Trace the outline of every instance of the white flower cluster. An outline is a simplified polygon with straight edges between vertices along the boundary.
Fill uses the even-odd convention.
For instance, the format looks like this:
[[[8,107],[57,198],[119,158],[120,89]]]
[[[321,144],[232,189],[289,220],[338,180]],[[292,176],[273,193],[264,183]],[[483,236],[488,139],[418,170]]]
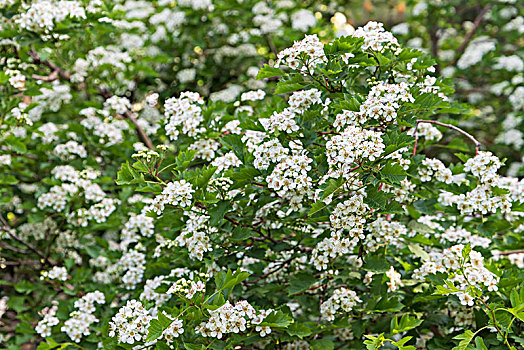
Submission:
[[[26,79],[24,75],[18,70],[7,69],[5,72],[6,74],[9,78],[8,80],[10,85],[14,88],[19,90],[24,88]]]
[[[254,91],[250,91],[246,92],[241,95],[241,101],[252,101],[263,100],[266,94],[263,90],[256,90]]]
[[[484,267],[484,258],[481,254],[473,250],[470,252],[469,257],[465,260],[462,255],[464,249],[464,245],[460,244],[447,249],[442,252],[436,251],[429,253],[429,259],[425,261],[421,267],[415,271],[413,276],[419,279],[423,279],[425,275],[440,273],[448,273],[452,276],[448,280],[457,288],[461,291],[449,293],[457,295],[462,305],[474,306],[474,297],[467,290],[469,286],[473,286],[482,290],[482,286],[487,287],[488,291],[498,291],[497,285],[499,281],[498,277]]]
[[[339,256],[350,254],[353,248],[357,245],[358,241],[357,239],[351,239],[347,237],[341,237],[341,231],[332,231],[330,238],[325,238],[320,242],[316,246],[313,250],[311,260],[312,263],[318,271],[327,269],[331,259],[333,259]]]
[[[165,312],[163,310],[163,314],[171,320],[171,322],[167,328],[163,331],[161,337],[158,339],[164,339],[169,346],[174,340],[173,338],[178,338],[183,332],[184,334],[183,323],[181,319],[175,318],[172,317]]]
[[[499,209],[504,213],[511,213],[511,196],[507,194],[495,195],[491,187],[503,184],[497,172],[501,165],[500,160],[490,152],[480,152],[473,158],[468,159],[464,167],[464,170],[471,173],[480,180],[478,184],[472,191],[465,194],[458,195],[443,191],[439,196],[439,202],[447,206],[456,204],[458,209],[464,214],[469,214],[475,212],[480,212],[483,214],[494,213]]]
[[[453,175],[450,169],[445,166],[439,159],[426,158],[422,160],[422,165],[418,170],[420,176],[420,180],[424,182],[430,181],[434,178],[439,181],[449,184],[453,182]]]
[[[72,18],[85,19],[86,17],[85,10],[82,6],[81,2],[77,1],[60,1],[38,0],[32,2],[25,13],[22,13],[19,17],[15,19],[15,23],[23,29],[48,32],[53,30],[56,22],[60,22],[64,20],[68,17]]]
[[[194,192],[192,185],[185,180],[178,181],[174,181],[167,184],[160,195],[157,195],[154,199],[152,204],[145,207],[141,212],[146,213],[153,210],[156,214],[161,215],[166,205],[186,207],[190,206],[192,201],[192,195]]]
[[[286,198],[290,198],[292,207],[299,207],[303,196],[309,192],[312,186],[312,180],[308,173],[311,169],[310,164],[313,160],[306,155],[305,152],[296,153],[291,156],[286,158],[281,163],[277,164],[272,172],[266,179],[268,184],[268,188],[273,189],[281,196]]]
[[[216,173],[220,173],[227,170],[232,167],[234,168],[240,166],[242,163],[238,157],[234,154],[235,153],[231,151],[220,157],[215,158],[211,164],[213,166],[217,167]]]
[[[389,220],[385,217],[379,217],[368,225],[367,228],[369,232],[364,241],[364,245],[368,251],[375,251],[381,246],[385,244],[392,245],[399,245],[399,237],[407,234],[407,228],[401,223],[395,221]]]
[[[205,293],[206,288],[204,282],[200,281],[189,280],[184,278],[180,278],[174,283],[170,287],[167,292],[168,295],[179,293],[183,295],[188,299],[192,299],[196,293]]]
[[[471,247],[479,246],[484,248],[488,248],[492,241],[488,238],[475,235],[465,229],[460,227],[453,226],[446,229],[444,233],[440,234],[435,234],[435,236],[440,236],[441,242],[445,242],[460,243],[465,244],[470,243]]]
[[[305,74],[311,74],[317,65],[323,62],[327,62],[327,57],[326,57],[323,49],[324,45],[323,44],[316,35],[306,35],[304,39],[295,43],[292,47],[282,50],[277,56],[277,61],[274,67],[278,67],[280,64],[284,64],[292,69],[300,71]]]
[[[292,23],[292,28],[303,32],[307,32],[308,30],[316,25],[317,20],[314,14],[310,11],[306,9],[300,9],[292,14],[290,18]]]
[[[341,130],[345,125],[363,124],[370,120],[376,120],[382,122],[392,122],[396,120],[397,116],[397,112],[400,107],[402,102],[414,102],[414,99],[409,90],[409,85],[403,82],[398,84],[384,84],[380,83],[372,87],[365,100],[360,106],[358,112],[345,110],[336,116],[336,119],[333,125],[337,130]]]
[[[131,290],[136,288],[136,285],[142,281],[146,263],[145,254],[136,250],[130,250],[123,255],[119,260],[119,264],[126,272],[122,278],[122,283],[124,284],[125,288]]]
[[[4,165],[9,166],[11,165],[11,159],[12,161],[11,155],[6,154],[4,155],[0,155],[0,165]]]
[[[87,158],[87,152],[84,146],[73,140],[70,140],[64,144],[60,144],[55,147],[54,152],[60,159],[65,161],[75,159],[77,156],[81,158]]]
[[[88,108],[80,111],[80,114],[88,117],[80,122],[86,129],[91,130],[94,135],[100,137],[99,142],[107,146],[111,146],[123,142],[123,135],[122,130],[128,129],[128,124],[124,121],[115,119],[111,122],[107,122],[96,116],[97,112],[108,117],[107,111],[98,111],[93,108]]]
[[[383,153],[385,146],[380,132],[365,129],[355,126],[348,126],[341,134],[333,136],[326,144],[326,153],[331,172],[349,178],[352,168],[366,160],[373,161],[379,158]]]
[[[367,50],[369,49],[376,52],[383,52],[388,49],[392,50],[395,54],[399,54],[401,52],[401,48],[399,44],[397,39],[393,35],[393,34],[387,31],[383,28],[383,24],[375,21],[369,21],[365,26],[357,28],[357,30],[351,35],[354,37],[363,38],[364,40],[362,47],[363,50]]]
[[[66,333],[71,339],[77,343],[81,342],[82,336],[89,336],[91,332],[89,328],[92,324],[99,321],[92,313],[96,310],[94,304],[96,303],[101,304],[105,304],[105,297],[103,293],[98,291],[88,293],[79,300],[75,301],[74,306],[79,311],[74,311],[70,313],[70,317],[61,328],[61,331]]]
[[[54,266],[51,270],[47,271],[43,271],[41,272],[42,278],[48,278],[52,280],[66,281],[68,279],[68,275],[67,270],[65,267]]]
[[[184,228],[181,231],[179,235],[176,239],[177,244],[182,247],[186,247],[188,249],[190,258],[194,259],[203,260],[203,253],[214,250],[211,246],[208,234],[213,233],[218,231],[218,229],[214,227],[209,227],[209,216],[202,214],[204,213],[197,208],[192,209],[194,210],[184,212],[184,214],[189,216]]]
[[[272,139],[261,144],[256,147],[253,153],[255,159],[253,163],[255,168],[260,170],[264,170],[268,168],[272,162],[279,162],[285,159],[289,153],[289,149],[282,146],[278,139]]]
[[[496,49],[496,41],[485,36],[481,36],[471,41],[464,52],[460,58],[457,62],[457,67],[460,69],[466,69],[476,64],[481,61],[483,56],[487,53]]]
[[[140,301],[133,300],[129,300],[126,305],[119,309],[119,311],[116,315],[112,317],[112,322],[109,323],[109,337],[117,337],[118,341],[123,343],[132,344],[146,339],[148,334],[148,327],[150,322],[153,318],[150,313],[143,306]]]
[[[121,71],[125,71],[128,65],[132,60],[131,56],[126,52],[122,52],[122,49],[114,46],[107,46],[105,47],[98,47],[88,52],[86,59],[80,58],[76,60],[73,69],[73,73],[71,76],[71,81],[76,83],[84,81],[89,74],[89,68],[96,68],[103,65],[109,65]],[[125,100],[118,104],[114,98],[115,107],[120,107],[121,103],[125,103]],[[116,74],[120,78],[121,72]],[[125,80],[122,76],[121,80],[124,82]],[[102,73],[107,75],[107,71]],[[109,103],[107,107],[111,106]]]
[[[190,92],[182,92],[179,98],[171,98],[165,101],[164,106],[165,110],[164,114],[168,120],[165,127],[167,134],[173,141],[177,139],[180,132],[177,128],[181,125],[183,134],[194,138],[196,135],[205,131],[205,128],[199,126],[203,119],[201,106],[204,102],[198,93]]]
[[[323,105],[321,97],[321,92],[316,89],[308,89],[310,90],[305,90],[294,92],[290,97],[288,101],[289,106],[291,107],[292,111],[296,113],[301,114],[311,107],[312,105],[317,104]]]
[[[335,320],[335,315],[338,310],[341,309],[349,313],[357,304],[362,302],[355,292],[349,289],[345,288],[340,288],[335,290],[330,298],[325,302],[321,304],[320,308],[320,312],[324,320],[331,321]]]
[[[398,290],[399,288],[400,287],[404,285],[401,279],[401,274],[396,271],[395,270],[393,266],[391,266],[389,270],[385,273],[389,280],[387,283],[388,287],[388,290],[392,292]]]
[[[205,160],[210,161],[215,157],[215,151],[219,148],[220,144],[213,139],[200,139],[190,145],[191,146],[187,149],[196,151],[195,157],[201,158]]]
[[[481,182],[485,183],[492,184],[494,180],[498,178],[497,170],[502,166],[499,158],[494,155],[490,152],[486,152],[480,151],[478,155],[473,158],[468,159],[464,166],[464,171],[472,173],[475,177],[479,178]]]
[[[57,306],[55,305],[47,310],[42,320],[40,320],[34,330],[43,338],[51,336],[52,332],[52,327],[58,325],[60,321],[56,316]]]
[[[104,107],[105,109],[114,111],[119,114],[123,114],[128,110],[131,108],[131,104],[128,98],[127,97],[111,96],[111,97],[107,99],[104,103]]]
[[[274,311],[272,309],[256,311],[254,307],[249,304],[246,300],[241,300],[233,305],[226,301],[226,303],[216,310],[210,310],[210,317],[207,322],[202,322],[196,329],[196,333],[200,333],[203,337],[211,337],[220,339],[225,335],[232,333],[238,333],[243,332],[248,328],[255,326],[255,330],[263,337],[271,332],[271,328],[266,326],[259,326],[268,315]]]
[[[442,137],[442,133],[435,127],[429,123],[420,123],[417,128],[416,131],[416,137],[419,138],[423,137],[428,141],[439,141]]]
[[[141,236],[146,237],[151,237],[154,233],[154,219],[143,214],[137,215],[132,215],[129,219],[125,224],[121,232],[121,240],[127,244],[133,242],[137,242]],[[140,235],[137,234],[140,233]]]

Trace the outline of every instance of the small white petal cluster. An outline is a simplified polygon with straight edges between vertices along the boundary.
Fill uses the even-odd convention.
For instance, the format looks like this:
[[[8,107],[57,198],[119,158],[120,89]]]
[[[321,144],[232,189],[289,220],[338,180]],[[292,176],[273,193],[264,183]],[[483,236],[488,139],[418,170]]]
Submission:
[[[122,278],[122,282],[125,288],[130,290],[135,289],[137,284],[142,282],[143,277],[146,263],[145,254],[136,250],[130,250],[123,255],[119,260],[119,264],[126,272]]]
[[[391,122],[396,120],[398,110],[401,106],[401,102],[414,102],[414,99],[409,90],[409,85],[403,82],[398,84],[384,84],[380,83],[372,87],[365,100],[360,106],[358,112],[345,110],[336,116],[336,119],[333,125],[337,130],[341,130],[344,126],[358,123],[363,124],[370,120],[376,120],[382,122]]]
[[[105,297],[103,293],[98,291],[87,293],[84,297],[74,302],[74,307],[80,310],[70,313],[70,317],[61,328],[61,331],[66,333],[71,339],[77,343],[81,342],[82,336],[89,336],[91,333],[89,327],[94,323],[99,321],[93,314],[96,309],[94,305],[96,303],[101,304],[105,304]]]
[[[321,304],[320,308],[320,312],[323,319],[327,321],[331,321],[335,320],[335,315],[338,310],[341,309],[347,312],[351,312],[352,310],[357,304],[362,302],[355,292],[349,289],[345,288],[339,288],[334,291],[332,295],[328,300]]]
[[[479,178],[481,182],[491,184],[494,180],[498,178],[497,170],[501,167],[501,163],[498,157],[495,156],[490,152],[481,151],[473,158],[468,159],[464,166],[464,171],[472,173],[475,177]]]
[[[219,148],[220,144],[216,141],[212,139],[200,139],[190,145],[189,150],[196,150],[195,157],[201,158],[205,160],[210,161],[215,157],[215,151]]]
[[[314,14],[310,11],[306,9],[300,9],[292,14],[291,17],[292,28],[303,32],[307,32],[308,30],[316,25],[317,20]]]
[[[449,184],[453,183],[453,175],[450,169],[445,166],[441,160],[430,158],[426,158],[422,161],[422,165],[418,170],[420,176],[420,180],[424,182],[430,181],[434,178],[439,181]]]
[[[6,74],[9,78],[8,80],[10,85],[14,88],[19,90],[24,88],[26,79],[24,75],[18,70],[7,69],[5,72]]]
[[[174,141],[177,139],[180,132],[179,127],[182,126],[181,131],[184,135],[194,137],[200,133],[204,132],[206,128],[199,126],[203,119],[201,106],[204,102],[198,93],[190,92],[183,92],[179,98],[171,98],[165,101],[164,106],[165,111],[164,114],[168,120],[165,126],[166,132],[170,139]]]
[[[336,230],[347,230],[352,237],[362,239],[364,238],[363,234],[364,226],[366,221],[364,217],[367,212],[369,212],[369,206],[364,203],[364,191],[353,195],[349,198],[337,204],[330,216],[331,227]]]
[[[184,214],[189,216],[185,226],[175,240],[179,246],[188,248],[190,258],[202,261],[205,253],[214,249],[211,246],[208,234],[219,231],[217,228],[209,226],[209,216],[202,213],[204,212],[195,207],[193,210],[184,212]]]
[[[426,140],[431,141],[438,141],[442,138],[442,134],[437,128],[432,125],[428,123],[420,123],[417,128],[416,131],[416,137],[419,138],[424,137]]]
[[[275,131],[280,131],[288,133],[292,133],[298,131],[299,127],[294,118],[296,116],[294,112],[291,108],[287,108],[280,112],[275,112],[268,118],[259,119],[260,122],[265,129],[271,133],[275,133]]]
[[[200,281],[189,280],[184,278],[180,278],[174,283],[170,287],[167,292],[168,295],[179,293],[183,295],[188,299],[192,299],[196,293],[205,293],[206,289],[205,287],[205,283],[199,280]],[[205,277],[210,277],[208,276],[202,276]]]
[[[153,203],[143,208],[143,213],[147,213],[149,211],[154,211],[157,215],[161,215],[166,205],[179,206],[183,207],[187,207],[191,205],[192,195],[194,192],[192,185],[185,180],[178,181],[174,181],[167,184],[160,195],[158,195],[154,198]]]
[[[465,229],[460,227],[453,226],[446,229],[444,233],[440,234],[440,242],[446,242],[460,243],[465,244],[470,243],[471,247],[479,246],[484,248],[488,248],[492,241],[488,238],[475,235]]]
[[[277,55],[277,62],[275,65],[277,68],[280,64],[284,64],[294,70],[298,70],[305,74],[309,74],[313,72],[314,68],[319,64],[323,62],[327,62],[327,56],[326,58],[323,48],[324,46],[315,33],[315,35],[306,35],[303,40],[295,42],[293,46],[282,51]]]
[[[407,234],[407,228],[403,224],[396,221],[389,220],[384,217],[380,217],[366,226],[370,233],[366,237],[363,244],[365,245],[367,251],[376,251],[377,249],[385,244],[394,245],[398,245],[399,241],[399,237]]]
[[[246,329],[255,326],[255,330],[263,337],[271,332],[270,327],[264,326],[259,326],[268,315],[273,311],[272,309],[256,311],[254,307],[249,304],[246,300],[242,300],[232,305],[228,301],[218,309],[210,311],[210,317],[207,322],[202,322],[196,329],[196,334],[200,333],[203,337],[211,337],[220,339],[225,335],[232,333],[238,333],[246,331]]]
[[[305,90],[294,92],[290,97],[288,101],[289,106],[293,109],[294,112],[301,114],[311,107],[312,105],[317,104],[323,104],[321,97],[321,92],[316,89],[308,89],[310,90]]]
[[[42,338],[49,337],[51,336],[52,332],[52,327],[56,325],[60,322],[58,318],[54,315],[56,315],[57,308],[56,306],[52,308],[47,312],[42,320],[40,320],[35,328],[35,330]]]
[[[47,271],[43,271],[41,274],[43,279],[44,278],[48,278],[52,280],[66,281],[68,279],[68,275],[67,270],[65,267],[54,266],[51,270]]]
[[[119,309],[119,312],[112,318],[112,322],[109,323],[109,337],[117,337],[118,341],[123,343],[132,344],[146,339],[148,334],[148,327],[150,322],[153,318],[148,310],[146,310],[140,302],[135,300],[129,300],[126,305]]]
[[[88,117],[80,122],[86,129],[91,130],[94,135],[100,137],[99,142],[107,146],[111,146],[123,142],[123,136],[122,131],[128,128],[128,124],[120,120],[114,120],[111,122],[107,122],[103,120],[96,116],[96,110],[89,108],[82,111],[79,113]],[[99,111],[102,112],[107,112],[105,111]]]
[[[465,245],[459,244],[447,249],[442,252],[436,251],[429,253],[429,259],[425,261],[421,267],[414,272],[413,276],[419,279],[423,279],[425,275],[440,273],[450,273],[449,281],[461,291],[449,294],[456,294],[459,298],[462,305],[474,306],[474,298],[467,290],[470,285],[482,290],[485,286],[490,291],[498,291],[497,285],[499,281],[498,277],[484,267],[484,259],[481,253],[472,250],[467,260],[463,259],[462,253]]]
[[[351,239],[347,237],[341,237],[341,231],[333,231],[330,237],[324,239],[313,249],[311,261],[317,270],[321,271],[327,269],[331,259],[333,259],[339,256],[350,254],[353,248],[357,246],[358,240],[356,239]]]
[[[269,188],[274,189],[280,195],[286,197],[290,193],[301,196],[308,192],[308,191],[312,185],[312,180],[308,173],[311,169],[310,164],[313,160],[307,156],[305,152],[296,153],[284,159],[283,161],[276,165],[273,171],[266,179]]]
[[[241,101],[252,101],[263,100],[266,94],[263,90],[255,90],[253,91],[249,91],[241,94]]]
[[[357,30],[351,35],[354,37],[363,38],[365,43],[361,46],[363,50],[371,50],[377,52],[383,52],[387,49],[391,50],[396,54],[400,53],[401,49],[397,39],[393,35],[393,34],[387,31],[383,28],[383,24],[375,21],[369,21],[365,26],[357,28]]]
[[[172,321],[167,328],[163,331],[162,336],[158,339],[164,339],[169,346],[174,340],[173,338],[178,338],[183,332],[184,334],[183,324],[182,320],[181,320],[177,318],[173,318],[165,312],[162,313],[167,317],[172,320]]]
[[[348,179],[353,168],[358,164],[366,160],[373,161],[379,158],[383,153],[385,146],[380,132],[365,129],[355,126],[349,126],[339,135],[333,136],[326,144],[326,153],[331,172],[341,175]]]
[[[10,166],[11,164],[11,159],[12,161],[11,155],[6,154],[4,155],[0,155],[0,165],[5,165]]]
[[[389,280],[387,283],[388,287],[388,290],[392,292],[398,290],[399,288],[400,287],[404,285],[401,279],[401,274],[396,271],[395,270],[393,266],[391,266],[389,270],[385,273]]]
[[[75,159],[76,157],[85,158],[87,157],[87,152],[84,146],[73,140],[70,140],[64,144],[60,144],[55,147],[54,152],[57,156],[61,159],[65,161]]]
[[[81,2],[77,1],[56,1],[41,0],[37,1],[33,1],[26,11],[17,18],[15,19],[15,23],[23,29],[29,29],[27,30],[48,32],[53,30],[56,23],[63,21],[68,17],[72,18],[85,19],[86,17],[85,10],[82,6]]]
[[[146,237],[151,237],[154,233],[154,219],[143,214],[131,216],[124,226],[121,232],[121,240],[129,243],[133,242],[137,242],[141,236]],[[140,233],[140,235],[137,234]]]
[[[214,7],[212,3],[212,0],[180,0],[177,2],[179,6],[184,7],[190,7],[194,10],[207,10],[212,11]]]
[[[73,69],[73,73],[71,76],[71,81],[76,83],[84,81],[86,77],[88,77],[90,68],[96,68],[105,65],[109,65],[121,71],[125,71],[127,69],[127,65],[132,61],[132,59],[128,52],[122,51],[122,48],[111,46],[106,46],[104,47],[98,47],[91,50],[87,53],[86,59],[80,58],[76,60]],[[126,104],[125,100],[119,103],[115,98],[115,106],[122,110],[121,103]],[[122,84],[125,80],[121,73],[117,73],[117,77],[122,80]],[[106,106],[111,108],[111,103]]]
[[[485,54],[496,49],[496,41],[485,36],[480,36],[470,42],[466,49],[460,58],[457,62],[457,67],[460,69],[466,69],[480,62]]]
[[[241,165],[242,163],[238,157],[234,154],[235,153],[231,151],[220,157],[215,158],[211,164],[212,166],[217,167],[216,173],[220,173],[227,170],[232,167],[234,168]]]
[[[279,162],[283,160],[288,156],[289,150],[281,145],[278,139],[272,139],[261,144],[256,147],[253,153],[255,159],[253,163],[255,168],[260,170],[264,170],[268,168],[272,162],[274,163]]]
[[[493,186],[504,186],[504,181],[501,181],[497,172],[501,165],[500,160],[490,152],[481,152],[473,158],[468,159],[464,166],[464,170],[473,174],[479,181],[478,185],[471,191],[465,194],[456,195],[443,190],[439,196],[439,202],[447,206],[455,204],[462,214],[470,214],[476,212],[481,212],[482,214],[493,213],[500,209],[503,213],[507,213],[511,212],[511,201],[512,197],[508,194],[501,194],[497,195],[493,193]]]
[[[131,108],[131,104],[128,98],[127,97],[111,96],[111,97],[107,99],[104,103],[104,108],[114,111],[119,114],[123,114]]]

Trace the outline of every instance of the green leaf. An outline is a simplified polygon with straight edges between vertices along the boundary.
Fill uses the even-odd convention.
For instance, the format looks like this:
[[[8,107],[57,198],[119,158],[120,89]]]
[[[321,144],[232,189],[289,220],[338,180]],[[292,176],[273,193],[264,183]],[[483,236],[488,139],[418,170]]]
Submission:
[[[0,185],[13,185],[18,183],[18,180],[12,175],[0,174]]]
[[[265,318],[261,325],[266,326],[268,326],[272,328],[285,328],[290,325],[293,321],[293,319],[292,318],[281,311],[273,311],[272,313]]]
[[[300,272],[295,275],[291,277],[289,284],[288,291],[288,295],[292,295],[304,292],[306,290],[314,284],[317,280],[312,273],[304,272]]]
[[[209,210],[210,220],[210,225],[213,226],[217,224],[221,219],[223,219],[224,215],[230,207],[230,201],[221,201],[215,206]]]
[[[244,151],[245,145],[240,135],[233,134],[229,134],[222,137],[220,139],[221,144],[225,146],[228,149],[232,150],[239,159],[243,162],[244,162]]]
[[[247,240],[248,239],[252,237],[253,237],[253,232],[250,228],[246,227],[237,227],[233,230],[232,235],[232,240],[239,241]]]
[[[407,174],[405,170],[398,163],[394,164],[388,163],[385,167],[380,170],[380,173],[382,177],[388,179],[390,182],[395,183],[399,183],[406,178]]]
[[[298,337],[301,339],[310,335],[312,332],[310,328],[303,324],[298,323],[294,323],[290,325],[286,331],[289,335]]]
[[[365,198],[365,202],[373,208],[385,208],[385,207],[387,203],[387,199],[383,192],[378,190],[378,187],[374,186],[369,186],[367,189],[367,195]]]
[[[470,342],[471,342],[475,335],[471,330],[466,330],[464,333],[456,336],[452,339],[460,340],[459,344],[457,348],[459,350],[464,350],[468,349],[468,346]]]
[[[150,324],[148,328],[148,335],[145,341],[145,342],[149,342],[154,340],[160,337],[165,329],[174,321],[172,320],[166,316],[161,312],[158,313],[158,318],[156,319],[151,320]]]
[[[10,135],[5,138],[5,139],[7,143],[11,148],[17,152],[22,154],[27,152],[27,148],[25,144],[19,139],[14,135]]]
[[[268,64],[265,64],[259,71],[256,77],[258,79],[270,78],[275,77],[280,77],[284,75],[284,73],[281,69],[269,66]]]
[[[390,267],[385,257],[383,256],[375,256],[371,255],[367,258],[366,258],[365,262],[362,267],[365,270],[380,273],[387,272]]]
[[[485,344],[482,338],[481,337],[477,337],[475,338],[476,350],[488,350],[488,349]]]
[[[399,323],[398,317],[396,315],[391,321],[391,330],[392,334],[396,334],[404,332],[413,329],[417,327],[424,322],[422,321],[424,320],[420,320],[414,317],[410,317],[408,314],[404,314],[401,318]]]
[[[409,244],[408,246],[409,250],[415,254],[416,256],[420,258],[424,261],[429,260],[429,254],[425,251],[423,249],[420,245],[416,244]]]
[[[323,338],[321,339],[316,339],[312,341],[311,340],[310,346],[311,350],[333,350],[334,348],[334,343],[331,339]]]
[[[292,92],[303,89],[307,86],[298,83],[286,82],[279,82],[274,92],[276,94],[280,94]]]

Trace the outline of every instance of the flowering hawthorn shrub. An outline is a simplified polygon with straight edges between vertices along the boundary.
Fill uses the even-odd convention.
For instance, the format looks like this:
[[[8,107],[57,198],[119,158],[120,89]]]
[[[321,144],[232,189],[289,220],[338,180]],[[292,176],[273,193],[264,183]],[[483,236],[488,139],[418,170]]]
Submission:
[[[440,72],[443,76],[452,78],[457,89],[456,98],[475,106],[472,115],[462,121],[463,127],[475,133],[479,140],[497,152],[500,157],[507,157],[509,161],[506,172],[514,176],[522,176],[524,171],[522,153],[524,144],[523,79],[524,64],[520,41],[524,30],[524,9],[514,0],[486,1],[423,1],[410,1],[406,22],[391,28],[405,42],[412,47],[423,47],[436,58]],[[454,142],[453,147],[464,148],[463,144]],[[428,14],[439,14],[434,16]]]
[[[111,62],[95,64],[93,74],[79,74],[76,63],[66,69],[59,65],[62,43],[73,53],[75,43],[49,38],[58,51],[32,49],[29,42],[23,48],[9,43],[3,60],[1,147],[1,265],[3,273],[0,312],[2,314],[2,340],[8,349],[518,349],[524,315],[524,278],[518,260],[499,259],[522,248],[523,181],[497,175],[504,162],[485,149],[474,136],[449,123],[467,109],[450,101],[454,91],[435,73],[434,61],[423,52],[402,47],[379,23],[371,22],[353,34],[325,44],[312,34],[279,52],[274,65],[260,68],[258,79],[279,79],[277,86],[270,94],[258,89],[244,92],[231,101],[214,101],[195,92],[174,91],[171,95],[148,71],[137,68],[136,88],[125,88],[119,75],[117,81],[106,82],[113,67],[121,60],[125,71],[133,62],[112,49],[102,55]],[[444,133],[473,143],[471,154],[455,153],[445,162],[425,155],[425,148],[437,143]],[[45,26],[84,17],[76,2],[62,2]],[[92,62],[104,62],[95,51]],[[179,5],[207,3],[179,1]],[[133,81],[131,70],[123,75]]]

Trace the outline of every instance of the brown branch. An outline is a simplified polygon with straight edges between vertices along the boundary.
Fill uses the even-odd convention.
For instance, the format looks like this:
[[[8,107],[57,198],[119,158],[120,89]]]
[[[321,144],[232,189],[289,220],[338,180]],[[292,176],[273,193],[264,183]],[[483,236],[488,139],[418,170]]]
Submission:
[[[470,30],[466,35],[462,43],[457,50],[455,59],[451,63],[454,67],[468,46],[478,28],[484,19],[485,16],[491,8],[492,4],[487,4],[481,11],[477,16],[474,21],[473,27]]]
[[[416,135],[416,133],[418,129],[418,125],[421,123],[427,123],[434,124],[452,129],[464,135],[470,139],[475,145],[475,155],[478,155],[479,151],[479,146],[482,144],[477,140],[470,134],[463,130],[453,125],[431,120],[417,120],[417,123],[414,130],[413,135],[415,138],[415,143],[413,151],[413,155],[417,154],[416,153],[417,148],[418,138]]]
[[[51,261],[41,252],[34,246],[31,243],[27,242],[20,237],[14,232],[11,229],[8,225],[8,224],[2,216],[0,216],[0,220],[3,224],[4,226],[0,229],[3,229],[10,236],[15,240],[22,244],[38,255],[41,259],[49,264],[53,265]]]
[[[61,68],[55,64],[47,60],[42,60],[38,53],[34,49],[30,49],[28,53],[33,59],[36,64],[40,64],[48,67],[53,71],[50,75],[46,77],[40,76],[32,77],[39,80],[49,81],[53,81],[45,79],[51,79],[55,75],[67,81],[71,82],[71,74]],[[130,121],[132,122],[136,129],[139,139],[150,149],[154,149],[153,145],[149,137],[138,123],[132,112],[130,110],[126,110],[123,115]],[[113,95],[107,88],[96,85],[92,86],[98,91],[100,96],[107,100],[109,98],[113,96]]]
[[[503,255],[520,254],[524,254],[524,249],[522,250],[518,250],[502,252],[499,252],[495,255]]]

